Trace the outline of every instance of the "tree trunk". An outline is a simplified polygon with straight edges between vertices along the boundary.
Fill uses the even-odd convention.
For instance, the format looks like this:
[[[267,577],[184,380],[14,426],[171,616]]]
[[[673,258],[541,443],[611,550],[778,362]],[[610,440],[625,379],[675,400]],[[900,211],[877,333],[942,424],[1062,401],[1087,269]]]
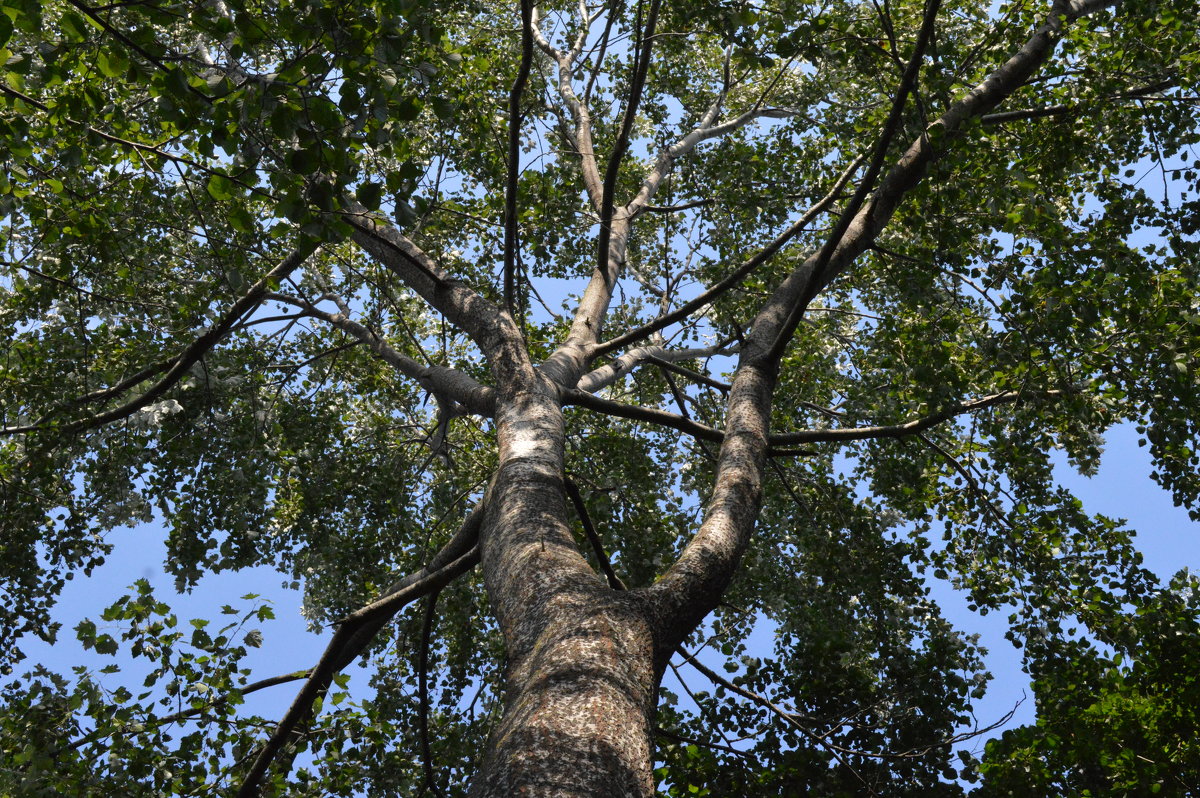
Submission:
[[[559,393],[547,379],[534,375],[523,389],[498,399],[496,419],[501,462],[488,496],[481,559],[487,592],[505,641],[508,660],[503,717],[491,737],[485,759],[470,792],[473,798],[522,797],[648,798],[653,795],[652,726],[658,679],[654,633],[644,595],[609,589],[578,551],[568,520],[563,475],[565,437]]]
[[[653,667],[653,638],[637,601],[602,588],[560,601],[549,612],[554,618],[526,657],[508,672],[504,716],[492,736],[485,761],[471,792],[472,798],[522,796],[549,798],[648,798],[654,794],[652,727],[658,678]]]

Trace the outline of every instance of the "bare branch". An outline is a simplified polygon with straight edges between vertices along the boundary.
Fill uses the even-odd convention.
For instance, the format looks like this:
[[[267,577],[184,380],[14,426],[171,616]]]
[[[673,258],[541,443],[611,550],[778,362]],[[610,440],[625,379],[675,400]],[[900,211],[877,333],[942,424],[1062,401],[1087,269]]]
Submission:
[[[538,23],[538,12],[535,6],[531,13],[530,30],[538,46],[558,64],[559,92],[571,113],[574,123],[574,146],[581,160],[581,175],[593,207],[598,211],[601,207],[603,191],[592,138],[592,124],[589,110],[584,102],[575,94],[572,84],[572,74],[575,51],[564,54],[553,47],[543,34]]]
[[[649,201],[654,197],[662,181],[669,172],[674,162],[686,155],[702,142],[728,134],[739,129],[756,120],[764,118],[789,118],[797,115],[801,112],[795,109],[755,107],[724,123],[713,124],[723,98],[723,93],[692,131],[659,154],[654,165],[644,180],[638,193],[626,207],[632,216],[647,210]]]
[[[644,361],[654,360],[663,363],[709,357],[720,354],[730,354],[736,351],[736,347],[731,347],[726,343],[707,347],[684,349],[670,349],[661,345],[650,345],[636,348],[583,376],[577,386],[580,391],[595,392],[618,381]]]

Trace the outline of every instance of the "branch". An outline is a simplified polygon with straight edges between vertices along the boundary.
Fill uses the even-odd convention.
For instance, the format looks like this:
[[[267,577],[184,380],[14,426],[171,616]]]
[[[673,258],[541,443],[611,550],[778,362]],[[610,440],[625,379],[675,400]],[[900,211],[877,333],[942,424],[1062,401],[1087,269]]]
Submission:
[[[168,161],[180,162],[205,174],[213,174],[214,170],[210,169],[195,161],[166,151],[161,148],[166,144],[149,145],[136,142],[118,137],[86,124],[69,118],[60,118],[60,121],[75,125],[100,138],[138,152],[150,154]],[[29,105],[45,113],[51,113],[51,108],[45,104],[5,84],[0,83],[0,92]]]
[[[514,303],[516,258],[518,243],[517,196],[520,168],[521,102],[530,70],[533,46],[532,21],[532,0],[521,0],[521,14],[522,28],[520,65],[509,95],[508,168],[505,193],[505,220],[503,293],[506,307],[510,315],[517,317]]]
[[[956,416],[998,405],[1012,403],[1024,398],[1044,397],[1057,398],[1066,395],[1069,391],[1052,390],[1034,395],[1027,392],[1007,391],[955,404],[935,413],[895,425],[811,430],[772,434],[767,437],[769,447],[781,447],[805,443],[842,442],[874,439],[897,438],[917,435]],[[564,404],[582,407],[608,415],[675,429],[699,440],[721,443],[726,439],[726,432],[667,411],[622,403],[602,398],[580,390],[570,390],[563,393]],[[809,455],[814,453],[808,450],[794,451],[780,450],[771,453],[778,455]]]
[[[797,267],[776,289],[755,318],[741,354],[726,413],[726,431],[713,490],[703,523],[674,563],[652,587],[664,647],[678,642],[715,606],[726,589],[748,545],[762,501],[762,477],[770,442],[770,418],[781,355],[808,302],[856,259],[884,229],[904,197],[922,180],[930,164],[944,156],[967,122],[986,113],[1027,82],[1052,53],[1067,22],[1112,4],[1115,0],[1056,0],[1048,17],[1019,50],[975,88],[953,104],[908,147],[842,232]],[[939,0],[928,0],[922,33],[892,110],[912,88],[922,51],[932,33],[933,15]]]
[[[1023,699],[996,721],[984,727],[977,726],[970,731],[951,735],[932,743],[914,746],[899,752],[872,752],[840,746],[826,740],[830,732],[820,735],[800,723],[796,713],[789,712],[762,695],[740,686],[709,668],[681,648],[677,651],[687,662],[716,684],[766,709],[841,760],[838,754],[845,754],[883,760],[900,760],[920,757],[935,749],[947,747],[990,732],[1004,725],[1012,718]]]
[[[659,425],[677,430],[699,440],[722,442],[725,436],[721,430],[691,420],[671,412],[626,404],[602,398],[586,392],[572,389],[563,392],[563,405],[574,405],[612,416]]]
[[[700,124],[685,136],[659,154],[654,165],[644,180],[638,193],[627,207],[632,216],[647,210],[657,210],[661,212],[662,208],[647,206],[674,162],[689,153],[702,142],[731,133],[758,119],[767,118],[786,119],[797,115],[801,112],[796,109],[754,107],[731,120],[714,126],[713,110],[719,107],[723,94],[702,120]],[[711,200],[700,200],[680,206],[684,209],[704,204]]]
[[[694,148],[704,141],[733,132],[753,121],[762,118],[790,118],[801,113],[798,109],[764,107],[764,103],[778,84],[789,72],[793,60],[788,59],[769,83],[761,92],[750,108],[735,118],[719,125],[715,123],[719,116],[725,99],[731,87],[729,71],[731,48],[726,48],[722,88],[695,128],[675,143],[660,152],[637,194],[626,207],[631,216],[635,216],[648,209],[647,204],[653,197],[675,161],[691,152]]]
[[[1056,0],[1049,15],[1022,47],[978,85],[955,102],[918,137],[913,141],[880,182],[878,188],[846,224],[846,215],[820,252],[799,266],[779,288],[755,323],[779,316],[781,305],[787,308],[786,320],[780,325],[777,319],[770,323],[772,342],[767,356],[777,356],[798,322],[806,304],[871,245],[890,220],[905,195],[921,181],[930,165],[950,151],[948,146],[961,134],[968,121],[981,117],[1001,103],[1027,82],[1050,56],[1062,36],[1065,24],[1114,4],[1117,0]],[[918,70],[915,57],[906,73],[904,84],[908,83],[909,72]],[[892,106],[895,113],[900,98],[899,93]]]
[[[619,277],[625,263],[629,233],[629,214],[622,209],[614,209],[614,192],[620,164],[629,146],[629,136],[644,87],[661,0],[651,0],[649,16],[635,60],[624,117],[599,193],[599,231],[597,245],[597,262],[589,282],[580,299],[567,337],[540,366],[543,375],[564,389],[576,385],[590,358],[590,351],[599,339],[603,323]]]
[[[76,0],[67,0],[68,3],[83,13],[110,36],[131,50],[137,53],[162,71],[169,74],[173,71],[171,67],[167,66],[161,59],[151,54],[105,20],[98,14],[96,10]],[[210,104],[214,103],[214,98],[198,90],[185,80],[186,89]]]
[[[979,484],[972,473],[951,453],[924,434],[919,434],[918,438],[922,443],[945,459],[949,464],[965,481],[971,491],[996,522],[1000,528],[1012,532],[1012,524],[996,506]]]
[[[654,730],[655,734],[670,740],[691,744],[707,748],[727,752],[745,758],[753,759],[757,763],[757,759],[752,752],[741,750],[728,745],[702,740],[667,730],[656,726]]]
[[[306,669],[263,679],[233,690],[226,694],[213,699],[198,706],[153,719],[142,725],[151,725],[156,728],[200,715],[229,701],[233,695],[244,696],[272,687],[307,678],[312,669]],[[48,756],[52,758],[71,750],[76,750],[91,743],[118,733],[120,729],[96,729],[91,732],[52,751]]]
[[[538,24],[538,12],[536,7],[531,9],[530,29],[538,46],[558,64],[559,92],[571,113],[574,123],[574,146],[581,159],[581,176],[593,207],[599,212],[602,205],[602,183],[595,156],[590,113],[585,103],[576,95],[572,86],[572,69],[574,60],[578,53],[574,50],[565,54],[553,47],[545,38]],[[585,30],[590,19],[585,17]]]
[[[460,370],[444,366],[424,365],[392,348],[384,339],[372,330],[348,317],[344,312],[332,313],[321,310],[306,299],[272,292],[267,299],[297,306],[303,310],[303,315],[322,320],[346,332],[367,346],[379,357],[404,375],[413,379],[432,394],[455,402],[474,414],[491,417],[495,410],[495,392],[493,388],[482,384]]]
[[[715,389],[724,393],[728,392],[731,386],[728,384],[715,379],[706,374],[686,368],[667,360],[652,355],[647,360],[665,371],[689,378],[699,383]]]
[[[1024,398],[1059,398],[1069,392],[1061,390],[1050,390],[1034,395],[1021,391],[1006,391],[951,405],[935,413],[895,425],[835,429],[811,430],[774,434],[769,439],[773,444],[784,445],[800,443],[837,442],[890,438],[900,438],[919,434],[956,416],[998,405],[1012,403]]]
[[[508,368],[531,368],[520,331],[511,317],[476,291],[445,273],[432,258],[392,225],[357,202],[351,202],[343,218],[353,228],[352,239],[474,341],[489,360],[493,370]],[[501,380],[510,374],[505,372],[496,375]]]
[[[803,213],[801,217],[775,239],[716,284],[670,313],[665,314],[642,326],[597,346],[593,349],[592,356],[597,357],[625,347],[629,344],[647,337],[688,316],[711,303],[717,298],[738,285],[747,276],[774,256],[789,241],[804,229],[833,203],[865,158],[859,155],[841,173],[828,193]]]
[[[933,37],[936,19],[941,0],[927,0],[921,29],[912,55],[906,67],[867,171],[850,201],[840,216],[834,229],[809,266],[810,274],[802,291],[764,356],[769,360],[778,360],[797,326],[806,304],[829,279],[825,275],[835,250],[874,188],[893,140],[900,127],[908,97],[915,89],[925,51]]]
[[[425,778],[425,786],[421,791],[422,795],[427,788],[440,796],[444,795],[436,781],[429,736],[428,722],[429,704],[428,681],[428,657],[433,625],[436,618],[436,605],[440,592],[439,588],[428,595],[422,623],[420,646],[418,658],[418,681],[419,703],[418,728]]]
[[[719,344],[708,347],[674,350],[658,345],[650,345],[636,348],[583,376],[576,387],[580,390],[593,393],[606,387],[619,380],[643,362],[652,361],[663,364],[678,360],[686,360],[709,357],[720,354],[729,354],[737,349],[730,349],[727,344]]]
[[[577,485],[567,474],[564,479],[564,486],[580,520],[586,535],[592,547],[598,563],[610,587],[615,590],[626,590],[627,587],[614,570],[611,561],[593,524]]]
[[[238,798],[254,798],[258,793],[258,786],[275,758],[292,737],[296,727],[310,717],[314,703],[328,688],[334,674],[354,660],[370,643],[378,632],[394,614],[411,602],[443,588],[457,577],[473,568],[479,561],[478,539],[483,517],[483,507],[480,503],[474,508],[455,535],[434,557],[426,567],[389,587],[382,597],[342,619],[325,651],[275,730],[264,744],[244,778],[237,794]]]
[[[656,29],[661,0],[651,0],[646,26],[642,32],[641,46],[636,55],[633,73],[627,95],[627,101],[621,127],[612,153],[609,158],[602,188],[598,244],[598,269],[605,271],[611,268],[609,246],[613,218],[615,186],[621,164],[629,145],[630,132],[640,104],[651,57],[654,33]],[[615,273],[610,278],[615,281]]]
[[[143,394],[115,408],[64,424],[55,430],[61,435],[68,435],[107,424],[128,417],[160,397],[173,387],[187,374],[189,369],[209,351],[245,316],[255,310],[278,283],[301,265],[316,249],[315,244],[302,246],[291,253],[277,266],[259,280],[214,324],[170,362],[165,374]],[[0,436],[5,436],[33,432],[53,426],[39,423],[30,425],[0,428]],[[130,378],[109,389],[86,396],[77,401],[91,401],[100,394],[114,395],[118,388],[127,388],[137,384]],[[159,364],[138,373],[160,372]]]
[[[800,722],[795,714],[787,711],[765,697],[738,685],[720,675],[706,666],[693,656],[680,647],[677,652],[686,661],[712,681],[768,710],[815,743],[829,751],[832,756],[852,773],[866,786],[870,788],[862,777],[843,757],[843,749],[830,743],[821,736],[810,730]],[[877,794],[871,789],[872,795]]]
[[[1089,108],[1100,104],[1101,100],[1123,100],[1142,99],[1178,86],[1178,81],[1172,78],[1117,94],[1100,98],[1091,102],[1075,104],[1062,104],[1040,108],[1015,110],[984,115],[980,120],[984,126],[1000,125],[1013,121],[1029,120],[1085,111]]]

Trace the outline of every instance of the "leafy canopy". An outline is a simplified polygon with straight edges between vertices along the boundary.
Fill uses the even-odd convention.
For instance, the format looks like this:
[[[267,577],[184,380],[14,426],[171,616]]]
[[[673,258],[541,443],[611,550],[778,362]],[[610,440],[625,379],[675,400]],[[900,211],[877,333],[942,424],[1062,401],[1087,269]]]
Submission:
[[[677,659],[689,695],[661,694],[658,778],[667,795],[959,795],[982,775],[981,795],[1186,795],[1197,783],[1197,585],[1186,573],[1163,585],[1142,567],[1129,528],[1088,511],[1053,480],[1053,448],[1089,474],[1113,424],[1135,423],[1155,462],[1154,478],[1187,508],[1200,501],[1200,240],[1196,100],[1199,10],[1191,0],[1128,3],[1072,19],[1052,55],[1000,104],[950,130],[931,123],[1011,57],[1064,4],[941,2],[916,82],[894,126],[889,119],[928,8],[919,3],[686,0],[661,7],[651,50],[642,50],[646,4],[543,5],[516,118],[508,109],[523,57],[520,8],[459,0],[122,2],[3,0],[0,16],[0,327],[8,344],[0,361],[0,584],[0,653],[18,669],[20,635],[57,636],[52,604],[65,580],[98,567],[125,527],[155,518],[167,535],[167,568],[185,588],[205,573],[268,564],[302,595],[312,624],[333,623],[427,563],[480,498],[496,464],[493,420],[447,381],[487,386],[492,375],[474,340],[361,242],[361,219],[376,211],[458,284],[512,310],[535,363],[555,351],[596,263],[600,231],[579,134],[583,108],[601,167],[627,136],[628,152],[607,178],[618,206],[636,197],[664,151],[666,174],[633,223],[603,341],[636,328],[725,280],[814,207],[783,245],[704,307],[607,354],[585,396],[569,398],[567,458],[582,550],[633,588],[653,583],[692,535],[710,495],[734,354],[770,291],[832,234],[879,153],[887,166],[923,136],[937,155],[867,250],[814,299],[781,359],[762,512],[735,583],[693,641],[727,658],[721,685]],[[261,687],[239,664],[247,646],[272,645],[266,606],[225,607],[231,624],[182,623],[144,583],[74,633],[110,665],[65,676],[37,667],[2,688],[0,791],[13,794],[226,794],[265,721],[238,711],[241,690]],[[417,612],[380,634],[366,656],[374,701],[346,700],[341,675],[306,734],[287,795],[462,793],[498,711],[504,652],[479,575],[469,572],[444,589],[429,628]],[[990,743],[981,763],[949,745],[987,684],[977,637],[949,626],[930,597],[928,577],[951,581],[980,613],[1005,612],[1033,680],[1040,720]],[[627,101],[645,66],[640,104],[623,133]],[[746,644],[754,628],[775,630],[770,651]],[[690,130],[718,131],[671,155]]]

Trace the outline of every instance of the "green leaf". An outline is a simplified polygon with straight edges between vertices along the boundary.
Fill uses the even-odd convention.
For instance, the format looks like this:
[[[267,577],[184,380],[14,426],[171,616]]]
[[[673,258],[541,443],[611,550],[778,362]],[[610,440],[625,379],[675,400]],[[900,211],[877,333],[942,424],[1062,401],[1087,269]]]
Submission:
[[[383,188],[382,184],[373,182],[360,184],[356,192],[357,199],[370,210],[374,211],[379,209],[382,200]]]
[[[318,145],[313,147],[293,150],[288,157],[288,164],[298,175],[311,175],[320,169],[322,162],[322,153]]]
[[[99,53],[97,60],[97,65],[104,76],[111,78],[122,76],[127,70],[130,63],[124,53],[115,50],[105,49]]]
[[[235,230],[245,233],[249,233],[254,232],[257,228],[257,221],[253,215],[243,206],[239,205],[230,206],[228,213],[228,219]]]
[[[236,185],[226,176],[218,173],[211,175],[206,185],[206,188],[210,196],[214,199],[220,201],[228,200],[234,198]]]

